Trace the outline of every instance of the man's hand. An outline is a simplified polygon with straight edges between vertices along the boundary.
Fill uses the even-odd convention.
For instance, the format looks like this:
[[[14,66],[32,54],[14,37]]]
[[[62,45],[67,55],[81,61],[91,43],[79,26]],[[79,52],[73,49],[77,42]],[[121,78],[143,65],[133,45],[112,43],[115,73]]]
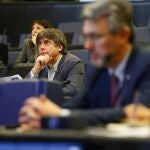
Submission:
[[[130,119],[143,120],[145,119],[150,120],[150,109],[147,107],[139,103],[140,104],[131,104],[125,107],[124,110],[126,117],[126,118]]]
[[[32,70],[33,74],[38,75],[40,71],[46,67],[49,63],[50,60],[49,55],[41,55],[37,57],[35,64]]]
[[[35,36],[32,36],[31,40],[34,44],[35,46],[36,44],[36,37],[38,36],[33,35]]]
[[[24,105],[21,109],[20,111],[20,115],[19,120],[21,129],[27,131],[25,130],[38,129],[41,127],[41,119],[42,117],[51,116],[60,116],[61,110],[62,110],[59,106],[52,102],[44,96],[42,96],[39,98],[33,97],[29,98],[26,100]]]

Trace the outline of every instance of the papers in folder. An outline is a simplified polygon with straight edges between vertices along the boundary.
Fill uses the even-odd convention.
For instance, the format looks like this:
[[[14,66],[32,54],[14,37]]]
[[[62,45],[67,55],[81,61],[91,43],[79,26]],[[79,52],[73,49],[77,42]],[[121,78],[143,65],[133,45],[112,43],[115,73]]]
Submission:
[[[105,126],[107,127],[100,127],[92,128],[88,129],[88,133],[91,137],[92,135],[95,136],[101,137],[118,138],[145,138],[150,137],[150,126],[146,125],[147,126],[132,126],[128,124],[120,123],[116,124],[118,123],[111,123],[107,125]]]
[[[131,126],[127,124],[109,124],[106,126],[106,130],[111,134],[113,134],[114,137],[136,137],[134,138],[138,137],[142,138],[143,137],[149,137],[150,135],[150,127],[146,125],[144,126]]]
[[[7,82],[11,81],[22,80],[22,77],[18,74],[15,75],[6,77],[4,77],[0,78],[0,82]]]

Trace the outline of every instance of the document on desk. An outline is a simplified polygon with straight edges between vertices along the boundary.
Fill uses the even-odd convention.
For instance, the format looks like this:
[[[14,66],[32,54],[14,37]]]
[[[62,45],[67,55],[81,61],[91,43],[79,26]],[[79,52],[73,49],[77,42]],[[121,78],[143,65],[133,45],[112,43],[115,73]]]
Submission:
[[[14,81],[18,80],[22,80],[22,77],[18,74],[10,76],[7,77],[4,77],[0,78],[0,82],[8,82],[12,81],[16,80]]]
[[[103,128],[102,127],[93,129],[92,128],[88,130],[88,132],[90,135],[97,136],[109,137],[118,138],[124,138],[128,137],[127,138],[131,137],[138,138],[145,138],[150,137],[150,126],[133,126],[126,124],[119,124],[115,123],[111,123],[107,125],[105,126],[107,127]]]

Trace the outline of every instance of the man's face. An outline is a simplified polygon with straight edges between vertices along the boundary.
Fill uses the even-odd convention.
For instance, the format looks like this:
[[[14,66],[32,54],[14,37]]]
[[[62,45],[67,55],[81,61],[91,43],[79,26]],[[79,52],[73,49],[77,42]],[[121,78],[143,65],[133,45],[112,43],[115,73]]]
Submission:
[[[106,18],[102,18],[97,21],[85,20],[83,24],[83,28],[84,44],[85,49],[89,51],[90,52],[91,62],[96,65],[98,66],[102,66],[104,63],[105,58],[112,58],[112,55],[114,59],[114,57],[123,49],[121,49],[124,44],[125,40],[123,40],[123,37],[119,34],[121,33],[113,34],[111,33],[108,26],[108,22]]]
[[[38,47],[39,51],[39,55],[44,55],[42,56],[47,55],[50,57],[48,58],[56,58],[60,53],[61,50],[62,52],[62,46],[58,46],[54,41],[47,38],[42,38],[39,42]]]
[[[32,37],[35,36],[36,37],[38,33],[42,31],[44,28],[42,25],[35,23],[32,27],[32,32],[31,30]]]

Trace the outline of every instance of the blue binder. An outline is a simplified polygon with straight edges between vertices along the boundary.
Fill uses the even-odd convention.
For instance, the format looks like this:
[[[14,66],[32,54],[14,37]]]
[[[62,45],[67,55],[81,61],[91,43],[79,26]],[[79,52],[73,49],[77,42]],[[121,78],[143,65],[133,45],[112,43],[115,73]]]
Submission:
[[[16,81],[10,82],[0,83],[0,125],[17,125],[18,123],[18,121],[19,111],[24,102],[26,98],[33,96],[38,96],[41,94],[46,94],[50,99],[54,101],[58,104],[60,104],[62,96],[62,89],[60,84],[52,82],[48,82],[47,80],[23,80],[21,81]]]

